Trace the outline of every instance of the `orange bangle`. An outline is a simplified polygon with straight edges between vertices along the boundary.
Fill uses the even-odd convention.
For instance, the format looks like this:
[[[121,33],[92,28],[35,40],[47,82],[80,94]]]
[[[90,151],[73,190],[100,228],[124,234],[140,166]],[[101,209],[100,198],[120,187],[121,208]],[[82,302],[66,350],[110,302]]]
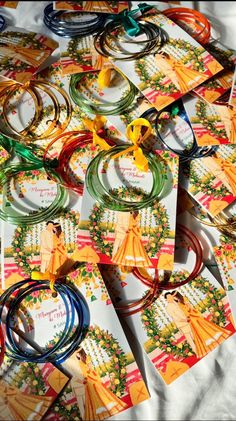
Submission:
[[[162,12],[164,15],[172,20],[180,26],[201,44],[206,44],[209,42],[211,34],[211,26],[209,20],[201,13],[195,10],[187,8],[178,7],[172,8],[167,9]]]

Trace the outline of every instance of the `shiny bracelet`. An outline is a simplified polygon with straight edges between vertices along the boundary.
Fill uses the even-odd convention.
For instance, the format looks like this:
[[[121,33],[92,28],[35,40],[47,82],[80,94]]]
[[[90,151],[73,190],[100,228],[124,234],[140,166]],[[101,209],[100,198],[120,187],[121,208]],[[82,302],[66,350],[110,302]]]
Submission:
[[[149,54],[151,54],[162,48],[164,44],[168,41],[168,35],[163,29],[156,25],[150,22],[146,21],[139,21],[140,27],[147,37],[146,43],[142,50],[137,52],[132,53],[123,51],[120,50],[120,55],[118,55],[117,47],[113,45],[114,43],[114,37],[110,38],[110,33],[119,28],[122,28],[122,24],[118,24],[114,22],[109,22],[100,32],[95,35],[94,40],[94,46],[97,52],[102,55],[106,57],[112,58],[115,60],[120,60],[124,61],[136,59],[141,58]],[[139,45],[145,43],[142,41],[137,41],[135,44]],[[130,41],[126,41],[127,44]]]
[[[3,112],[2,112],[4,124],[5,127],[1,127],[0,129],[2,133],[10,136],[12,132],[17,135],[17,139],[25,136],[36,128],[41,116],[43,108],[43,105],[41,96],[27,84],[23,85],[19,83],[12,81],[10,83],[3,81],[5,82],[0,82],[0,88],[2,88],[0,91],[0,98],[2,98],[2,102]],[[15,93],[22,90],[28,92],[33,100],[34,104],[34,115],[32,119],[27,127],[21,131],[16,131],[14,127],[10,123],[7,116],[7,109],[8,103],[11,97],[13,97]],[[10,129],[11,133],[5,133],[5,129]]]
[[[131,145],[125,144],[109,149],[111,150],[100,152],[90,163],[88,167],[85,180],[87,189],[90,195],[102,205],[106,208],[111,210],[128,212],[145,208],[150,207],[155,200],[160,196],[163,190],[164,186],[163,168],[159,159],[158,156],[151,153],[148,154],[144,153],[153,176],[153,185],[150,193],[146,194],[142,200],[133,202],[127,201],[117,197],[102,184],[98,173],[101,162],[108,158],[112,159],[116,155],[126,150]]]
[[[195,39],[201,44],[206,44],[209,42],[211,35],[211,26],[209,21],[203,14],[196,10],[182,7],[178,7],[174,8],[170,8],[163,11],[162,13],[181,27],[187,32]]]
[[[199,147],[196,140],[192,127],[186,114],[183,108],[179,105],[171,105],[165,109],[158,112],[154,107],[147,110],[141,115],[141,118],[149,119],[152,115],[156,116],[155,121],[155,125],[156,133],[158,138],[165,147],[167,149],[179,156],[181,162],[183,163],[191,160],[209,156],[215,152],[215,147]],[[161,134],[159,127],[161,118],[160,118],[163,113],[167,113],[170,117],[178,115],[181,118],[188,124],[191,130],[193,138],[193,143],[190,149],[188,150],[179,151],[173,148],[167,143],[165,142],[164,138]]]
[[[51,205],[47,207],[32,213],[28,215],[10,215],[5,209],[4,211],[0,209],[0,219],[1,219],[14,225],[32,225],[40,223],[51,219],[61,212],[66,202],[67,197],[67,193],[65,189],[59,185],[60,179],[58,175],[54,172],[53,178],[54,177],[58,179],[57,188],[57,194],[54,200]],[[33,163],[31,164],[23,163],[25,164],[19,163],[1,169],[0,174],[0,186],[2,186],[9,182],[12,177],[15,177],[21,172],[32,170],[42,170],[42,163],[38,164]]]
[[[18,329],[12,325],[15,315],[23,301],[29,296],[35,293],[43,291],[51,292],[48,281],[33,281],[29,279],[17,283],[6,290],[0,297],[0,318],[3,319],[3,310],[7,307],[6,323],[6,354],[15,361],[25,361],[37,363],[51,362],[60,364],[65,361],[79,346],[82,341],[85,337],[89,327],[90,319],[90,315],[88,306],[83,296],[78,289],[71,285],[63,283],[62,281],[57,281],[54,286],[56,294],[60,296],[65,306],[66,316],[65,326],[58,340],[54,345],[44,349],[37,347],[33,350],[23,349],[15,339],[14,332],[27,342],[27,337]]]
[[[128,92],[121,99],[116,102],[101,102],[99,103],[96,101],[93,102],[85,97],[79,90],[80,83],[83,79],[87,77],[87,74],[80,74],[72,75],[70,81],[70,95],[73,101],[85,112],[98,115],[119,115],[132,105],[135,96],[137,93],[137,88],[133,84],[122,72],[115,68],[114,71],[118,72],[127,83],[128,85]]]
[[[189,210],[189,211],[193,217],[197,219],[200,223],[209,227],[215,228],[223,234],[233,239],[236,239],[236,218],[235,216],[231,216],[229,217],[222,212],[221,211],[218,215],[212,216],[206,212],[204,212],[204,217],[209,219],[210,221],[203,219],[199,216],[197,214],[194,210],[193,208]]]
[[[96,14],[94,13],[90,14],[86,13],[86,16],[84,13],[74,12],[69,11],[69,12],[54,10],[52,3],[45,7],[44,12],[44,23],[52,32],[61,37],[70,38],[90,35],[98,31],[100,27],[104,25],[107,15],[105,14]],[[76,20],[67,19],[68,15],[70,19],[72,15],[75,16]],[[81,20],[78,19],[81,17]]]
[[[1,15],[0,16],[0,32],[3,30],[6,24],[5,18]]]
[[[158,282],[158,290],[159,292],[173,289],[178,288],[188,283],[196,278],[199,274],[201,270],[203,261],[203,251],[202,246],[197,237],[186,227],[178,223],[177,228],[178,234],[187,239],[189,245],[195,254],[196,258],[194,267],[192,271],[186,279],[182,281],[177,283],[169,282],[170,276],[166,280],[164,276],[164,281]],[[138,279],[148,287],[152,287],[153,283],[158,277],[156,272],[154,280],[139,268],[135,267],[132,272]]]
[[[72,106],[69,97],[66,92],[55,84],[41,80],[32,80],[29,84],[23,85],[15,84],[4,97],[3,108],[3,116],[5,125],[12,131],[16,140],[20,140],[24,137],[29,137],[29,140],[49,139],[63,132],[70,122],[72,114]],[[25,89],[31,94],[36,104],[36,114],[29,127],[20,132],[15,129],[8,120],[7,113],[7,105],[10,99],[19,89]],[[39,119],[40,119],[43,111],[42,100],[38,95],[35,88],[39,89],[46,93],[51,98],[53,105],[54,115],[52,120],[48,127],[41,135],[38,135],[34,132],[37,128]],[[52,91],[52,89],[56,90],[64,99],[66,108],[66,118],[62,123],[60,120],[61,106],[56,96]],[[14,136],[11,134],[7,133],[10,138]]]
[[[84,181],[82,179],[75,182],[71,180],[69,169],[69,162],[74,152],[79,149],[84,147],[89,144],[93,143],[93,133],[86,131],[76,131],[72,132],[66,132],[52,140],[48,145],[44,152],[43,160],[44,162],[45,168],[50,178],[57,182],[57,179],[53,179],[53,172],[49,169],[54,167],[56,174],[60,176],[60,182],[63,186],[76,191],[79,195],[83,194],[84,185]],[[62,147],[57,158],[54,156],[51,157],[49,153],[52,148],[59,140],[63,143]],[[113,145],[113,142],[110,144]]]

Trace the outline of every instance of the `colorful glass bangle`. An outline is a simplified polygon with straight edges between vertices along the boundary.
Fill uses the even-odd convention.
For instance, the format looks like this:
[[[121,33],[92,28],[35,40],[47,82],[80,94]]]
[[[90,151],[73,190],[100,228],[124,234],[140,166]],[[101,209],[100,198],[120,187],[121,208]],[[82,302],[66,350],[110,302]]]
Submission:
[[[133,53],[128,53],[120,51],[120,55],[117,55],[117,50],[109,41],[110,33],[119,28],[122,28],[122,24],[118,24],[115,22],[110,22],[99,32],[95,35],[94,40],[94,46],[97,52],[102,55],[106,57],[112,58],[115,60],[131,60],[141,58],[158,50],[162,48],[164,44],[168,41],[168,35],[163,29],[156,25],[150,22],[146,21],[139,21],[139,24],[142,30],[147,36],[146,44],[141,51]],[[139,42],[139,41],[135,44],[143,44],[143,41]],[[113,41],[114,39],[113,35],[112,37]]]
[[[170,19],[180,26],[185,30],[194,38],[201,44],[206,44],[209,42],[211,35],[211,26],[208,20],[203,14],[196,10],[182,7],[177,7],[175,8],[170,8],[163,11],[162,13]]]
[[[122,72],[117,69],[113,69],[116,71],[127,81],[128,85],[128,91],[126,95],[118,101],[114,103],[114,102],[99,103],[88,100],[79,90],[79,85],[82,79],[86,78],[86,74],[80,73],[81,74],[72,75],[70,81],[70,85],[69,89],[70,91],[70,95],[74,103],[81,107],[84,112],[86,112],[97,115],[119,115],[132,105],[134,99],[137,92],[137,88],[133,84]]]
[[[6,129],[10,129],[10,133],[2,133],[8,135],[17,134],[18,138],[25,136],[36,128],[38,123],[40,119],[43,108],[42,100],[40,95],[27,84],[25,85],[12,81],[9,83],[4,82],[0,82],[0,86],[4,85],[5,87],[0,92],[0,98],[3,98],[3,112],[2,112],[4,124],[5,128],[1,128],[1,132]],[[9,99],[17,92],[22,90],[28,92],[33,100],[34,104],[34,115],[32,119],[27,127],[21,131],[16,131],[14,127],[10,124],[7,115],[7,108]]]
[[[73,12],[76,17],[76,21],[72,21],[66,20],[66,15],[72,13],[70,10],[69,12],[54,10],[52,3],[45,7],[44,12],[44,23],[52,32],[61,37],[70,38],[82,36],[90,35],[98,31],[102,25],[104,25],[107,15],[105,14],[94,14],[96,13],[88,14]],[[81,16],[81,22],[77,21],[79,16]]]
[[[50,168],[53,168],[60,177],[60,182],[63,186],[76,191],[79,195],[83,195],[84,181],[79,179],[76,183],[72,181],[68,170],[69,162],[74,152],[79,149],[83,148],[87,145],[92,143],[93,139],[92,133],[87,131],[75,131],[73,132],[67,132],[62,134],[51,141],[48,145],[44,152],[43,160],[45,167],[49,177],[55,181],[59,182],[53,178],[53,174]],[[56,159],[53,155],[52,159],[49,154],[50,150],[57,141],[63,140],[63,145],[58,157]],[[112,145],[115,143],[111,142],[109,143]]]
[[[21,140],[24,137],[29,137],[29,140],[49,139],[63,132],[70,122],[72,114],[72,107],[69,96],[67,94],[63,89],[50,82],[42,80],[32,80],[29,85],[22,85],[14,83],[12,87],[8,92],[0,92],[0,96],[4,95],[3,110],[3,116],[5,125],[9,128],[12,133],[2,133],[8,135],[9,137],[13,137],[17,140]],[[10,99],[19,89],[23,89],[29,92],[33,98],[35,103],[36,113],[33,120],[27,128],[20,132],[15,129],[8,120],[7,113],[7,105]],[[52,121],[46,131],[44,131],[41,135],[37,135],[34,130],[36,130],[43,111],[42,100],[35,88],[39,89],[46,93],[51,98],[53,105],[54,115]],[[66,119],[61,123],[60,118],[61,107],[56,95],[52,91],[52,89],[56,90],[64,99],[66,108]]]
[[[196,236],[186,227],[180,224],[177,225],[177,230],[180,235],[187,239],[189,244],[191,248],[194,252],[196,256],[195,264],[192,271],[186,279],[182,281],[177,283],[169,282],[169,280],[161,282],[158,283],[158,290],[159,292],[173,289],[178,288],[188,283],[196,278],[200,272],[202,267],[203,257],[203,253],[202,246],[200,242]],[[154,280],[148,278],[143,274],[141,272],[138,267],[135,267],[132,272],[137,278],[147,286],[152,287],[153,283],[157,277],[157,273]]]
[[[6,24],[5,18],[1,15],[0,16],[0,32],[3,30]]]
[[[165,147],[167,149],[179,156],[181,163],[183,163],[191,160],[209,156],[215,152],[215,148],[206,146],[207,147],[198,147],[196,139],[192,127],[186,114],[181,106],[178,106],[178,116],[187,122],[192,132],[193,138],[193,144],[190,150],[186,151],[179,151],[173,148],[167,143],[165,141],[159,129],[160,119],[161,114],[168,113],[170,116],[173,115],[172,110],[176,108],[176,106],[170,106],[165,109],[158,112],[154,107],[147,110],[140,117],[147,119],[156,114],[155,123],[155,127],[156,133],[158,138]]]
[[[59,185],[60,179],[58,175],[54,172],[54,177],[58,179],[57,188],[57,194],[54,200],[51,205],[46,208],[41,209],[28,215],[12,215],[7,212],[0,209],[0,219],[1,219],[14,225],[32,225],[37,224],[46,220],[50,220],[57,214],[59,214],[66,202],[67,197],[67,193],[65,189]],[[42,170],[42,163],[38,164],[21,163],[19,164],[15,164],[1,169],[0,174],[0,186],[2,186],[6,183],[13,177],[17,176],[18,172],[33,170]]]
[[[85,180],[87,189],[90,195],[106,208],[111,210],[128,212],[142,209],[146,207],[150,207],[152,204],[161,194],[165,185],[164,180],[162,166],[158,156],[151,153],[147,154],[144,152],[145,157],[147,158],[149,167],[153,175],[153,185],[150,193],[149,193],[140,201],[131,202],[118,198],[105,188],[101,181],[98,173],[99,167],[102,161],[108,158],[111,158],[118,153],[127,149],[131,145],[125,144],[109,149],[111,150],[100,152],[90,163],[88,167]]]
[[[56,293],[59,294],[65,306],[66,314],[66,322],[62,333],[58,341],[51,347],[46,350],[37,351],[39,350],[29,351],[21,348],[14,338],[14,329],[12,323],[14,317],[22,302],[28,296],[39,291],[50,291],[49,281],[34,281],[29,279],[19,282],[6,290],[0,297],[0,317],[2,321],[3,309],[7,306],[6,327],[6,345],[7,355],[11,358],[17,361],[26,361],[38,363],[51,362],[59,364],[65,361],[79,346],[82,341],[85,337],[90,324],[90,315],[88,306],[82,294],[74,286],[57,281],[54,285]],[[16,329],[16,333],[20,336],[20,332]],[[12,294],[15,297],[12,299]]]

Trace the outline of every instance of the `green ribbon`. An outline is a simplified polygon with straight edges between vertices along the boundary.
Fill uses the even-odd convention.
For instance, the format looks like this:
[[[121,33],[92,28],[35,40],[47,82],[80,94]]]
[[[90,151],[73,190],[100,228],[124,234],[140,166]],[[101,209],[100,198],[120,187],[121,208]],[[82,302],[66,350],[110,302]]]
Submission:
[[[133,16],[138,12],[142,14],[146,11],[151,9],[154,7],[151,5],[149,5],[145,3],[140,3],[137,9],[131,10],[130,11],[126,10],[123,11],[118,14],[114,15],[113,14],[108,17],[110,17],[115,21],[121,22],[126,32],[129,36],[135,36],[139,34],[141,29],[138,22],[137,22]]]

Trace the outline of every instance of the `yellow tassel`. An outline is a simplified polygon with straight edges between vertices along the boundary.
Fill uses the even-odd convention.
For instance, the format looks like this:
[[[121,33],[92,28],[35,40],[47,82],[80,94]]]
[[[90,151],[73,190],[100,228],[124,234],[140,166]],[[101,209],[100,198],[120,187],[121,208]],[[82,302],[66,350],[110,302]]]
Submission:
[[[106,68],[102,70],[99,73],[97,81],[99,88],[102,89],[110,86],[112,70],[111,68]]]

